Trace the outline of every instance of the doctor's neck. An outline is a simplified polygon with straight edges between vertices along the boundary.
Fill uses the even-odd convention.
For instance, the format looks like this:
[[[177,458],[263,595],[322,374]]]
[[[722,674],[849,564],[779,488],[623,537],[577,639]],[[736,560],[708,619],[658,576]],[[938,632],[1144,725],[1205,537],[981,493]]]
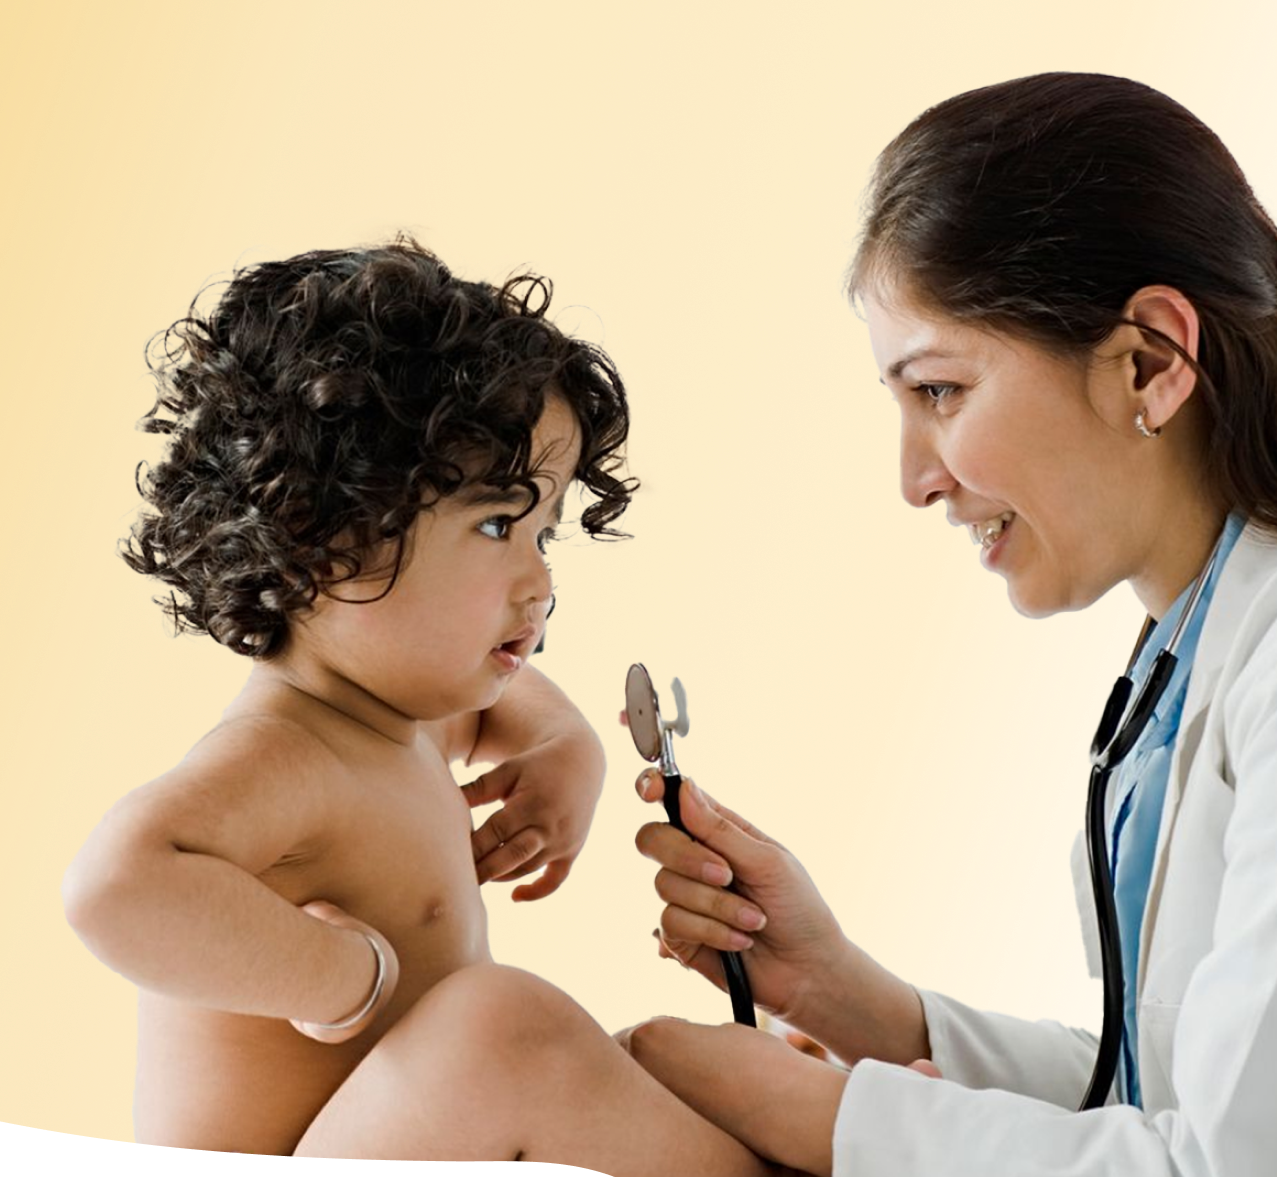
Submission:
[[[1157,531],[1148,537],[1146,556],[1138,570],[1129,577],[1129,583],[1148,614],[1156,621],[1160,621],[1183,592],[1203,570],[1223,529],[1229,512],[1226,505],[1192,496],[1181,503],[1178,512],[1164,514]]]

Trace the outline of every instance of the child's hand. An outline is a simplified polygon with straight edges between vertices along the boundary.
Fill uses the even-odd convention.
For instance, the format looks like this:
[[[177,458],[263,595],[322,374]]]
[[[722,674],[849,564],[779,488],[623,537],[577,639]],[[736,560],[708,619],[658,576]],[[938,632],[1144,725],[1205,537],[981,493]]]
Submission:
[[[313,917],[341,928],[361,933],[376,942],[384,962],[380,992],[364,1014],[350,1025],[337,1030],[317,1023],[290,1020],[290,1024],[302,1034],[325,1044],[335,1044],[349,1040],[371,1025],[390,1001],[398,982],[399,970],[397,955],[387,939],[372,927],[356,919],[335,905],[318,899],[305,905],[301,909]],[[350,1012],[356,1012],[371,994],[377,979],[377,959],[370,946],[364,944],[371,963],[369,986],[359,1004],[351,1004]]]
[[[556,737],[508,760],[461,788],[471,808],[499,800],[504,804],[472,835],[472,844],[479,881],[510,881],[544,868],[539,878],[512,891],[514,901],[538,900],[554,892],[565,880],[584,843],[601,792],[605,767],[601,746],[592,732],[586,731]]]

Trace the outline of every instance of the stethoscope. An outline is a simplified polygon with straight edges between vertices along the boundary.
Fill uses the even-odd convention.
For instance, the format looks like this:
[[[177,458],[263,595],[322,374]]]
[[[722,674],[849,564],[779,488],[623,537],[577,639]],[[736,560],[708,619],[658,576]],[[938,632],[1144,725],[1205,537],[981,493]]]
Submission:
[[[644,759],[658,764],[664,781],[664,804],[668,821],[684,834],[688,832],[681,818],[679,799],[682,776],[676,764],[673,751],[674,734],[686,737],[690,728],[684,689],[676,677],[671,684],[676,706],[675,721],[665,721],[660,715],[658,699],[649,674],[643,665],[636,663],[630,667],[626,681],[626,719],[637,750]],[[736,1023],[753,1027],[757,1025],[751,990],[740,952],[722,951],[720,955]]]
[[[1120,938],[1109,862],[1105,823],[1107,785],[1112,775],[1143,734],[1175,670],[1180,637],[1194,613],[1217,558],[1222,535],[1198,577],[1167,645],[1160,651],[1133,705],[1128,706],[1134,687],[1131,672],[1155,624],[1151,616],[1146,621],[1124,673],[1115,684],[1106,703],[1091,748],[1091,768],[1086,807],[1086,842],[1100,938],[1104,998],[1103,1028],[1091,1080],[1079,1110],[1086,1111],[1103,1105],[1114,1080],[1120,1051],[1124,1020],[1124,986]]]
[[[1156,622],[1148,617],[1123,674],[1113,686],[1091,746],[1091,767],[1086,806],[1086,842],[1099,931],[1104,992],[1102,1034],[1091,1079],[1079,1111],[1094,1109],[1104,1104],[1116,1073],[1123,1028],[1124,987],[1120,936],[1109,864],[1105,820],[1107,790],[1110,778],[1144,733],[1174,673],[1182,634],[1193,617],[1217,559],[1222,534],[1194,585],[1167,645],[1157,654],[1149,674],[1134,701],[1132,671]],[[672,723],[661,718],[656,693],[645,667],[634,663],[626,678],[627,720],[638,752],[649,762],[659,762],[665,785],[664,803],[670,823],[686,834],[679,810],[678,796],[682,778],[674,759],[672,735],[686,736],[689,729],[685,694],[678,678],[672,684],[678,714]],[[737,1023],[756,1025],[751,991],[739,952],[720,953]]]

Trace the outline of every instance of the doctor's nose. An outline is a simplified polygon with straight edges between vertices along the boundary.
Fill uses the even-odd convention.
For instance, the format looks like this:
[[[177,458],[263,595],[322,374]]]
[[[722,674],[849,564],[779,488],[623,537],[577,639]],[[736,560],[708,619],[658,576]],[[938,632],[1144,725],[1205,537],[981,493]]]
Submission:
[[[923,508],[941,500],[958,485],[933,446],[921,431],[906,426],[902,429],[900,464],[902,496],[911,506]]]

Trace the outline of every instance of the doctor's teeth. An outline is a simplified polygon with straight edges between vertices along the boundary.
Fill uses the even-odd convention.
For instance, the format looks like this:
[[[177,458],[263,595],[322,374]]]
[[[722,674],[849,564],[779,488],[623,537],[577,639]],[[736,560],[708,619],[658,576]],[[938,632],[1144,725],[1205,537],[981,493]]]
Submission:
[[[999,516],[981,523],[971,525],[971,533],[972,541],[987,550],[993,545],[1014,517],[1014,512],[1006,512]]]

